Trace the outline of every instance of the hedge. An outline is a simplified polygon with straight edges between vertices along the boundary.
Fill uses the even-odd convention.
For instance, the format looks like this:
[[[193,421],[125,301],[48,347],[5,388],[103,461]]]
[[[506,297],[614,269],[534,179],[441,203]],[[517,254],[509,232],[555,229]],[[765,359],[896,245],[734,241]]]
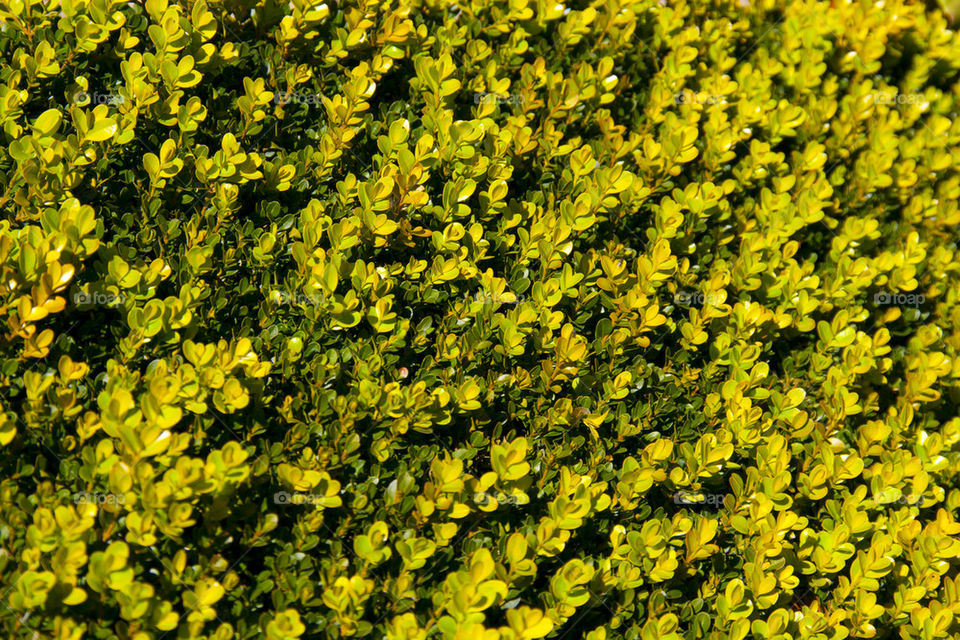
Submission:
[[[0,283],[0,634],[10,638],[170,640],[336,638],[497,640],[954,638],[960,636],[960,233],[960,39],[939,7],[901,0],[579,0],[570,4],[521,0],[347,0],[326,4],[300,0],[8,0],[0,5]]]

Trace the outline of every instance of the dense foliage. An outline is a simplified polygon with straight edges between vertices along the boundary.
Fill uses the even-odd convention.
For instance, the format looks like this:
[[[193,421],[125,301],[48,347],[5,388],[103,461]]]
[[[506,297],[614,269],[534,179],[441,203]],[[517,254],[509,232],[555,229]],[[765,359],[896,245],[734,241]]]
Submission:
[[[249,639],[339,638],[530,640],[544,637],[594,640],[948,638],[960,635],[960,417],[960,210],[960,39],[939,9],[902,1],[580,0],[571,5],[523,0],[347,0],[328,5],[270,0],[6,0],[0,3],[0,283],[0,386],[0,635],[6,638]]]

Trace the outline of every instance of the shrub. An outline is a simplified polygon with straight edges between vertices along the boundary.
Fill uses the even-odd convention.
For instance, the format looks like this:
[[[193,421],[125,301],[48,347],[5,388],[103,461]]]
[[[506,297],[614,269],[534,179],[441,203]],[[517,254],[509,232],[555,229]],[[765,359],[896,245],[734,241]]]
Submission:
[[[663,2],[345,2],[13,0],[0,6],[0,122],[2,311],[0,441],[1,629],[9,638],[165,638],[628,639],[901,637],[928,640],[960,635],[960,488],[960,259],[958,255],[960,40],[938,10],[901,1]]]

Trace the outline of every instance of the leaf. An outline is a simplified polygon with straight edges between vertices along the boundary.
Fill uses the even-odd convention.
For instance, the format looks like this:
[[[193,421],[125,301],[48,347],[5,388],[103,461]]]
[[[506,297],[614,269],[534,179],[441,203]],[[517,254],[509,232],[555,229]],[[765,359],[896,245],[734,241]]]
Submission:
[[[109,118],[97,120],[90,129],[86,132],[85,137],[88,141],[99,142],[104,141],[112,138],[117,130],[117,126],[114,120]]]
[[[52,134],[58,129],[62,118],[60,111],[54,107],[43,112],[36,120],[32,126],[38,135],[45,136]]]

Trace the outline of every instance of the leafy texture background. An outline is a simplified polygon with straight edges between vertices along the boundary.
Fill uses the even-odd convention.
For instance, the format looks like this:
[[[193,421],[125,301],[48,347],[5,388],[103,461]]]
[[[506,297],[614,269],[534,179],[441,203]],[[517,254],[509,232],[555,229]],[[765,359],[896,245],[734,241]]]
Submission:
[[[957,254],[960,183],[960,39],[939,10],[909,1],[576,2],[371,0],[364,2],[9,0],[0,5],[0,321],[0,631],[8,638],[243,639],[342,638],[529,640],[540,638],[733,639],[953,638],[960,634],[960,482],[960,259]]]

